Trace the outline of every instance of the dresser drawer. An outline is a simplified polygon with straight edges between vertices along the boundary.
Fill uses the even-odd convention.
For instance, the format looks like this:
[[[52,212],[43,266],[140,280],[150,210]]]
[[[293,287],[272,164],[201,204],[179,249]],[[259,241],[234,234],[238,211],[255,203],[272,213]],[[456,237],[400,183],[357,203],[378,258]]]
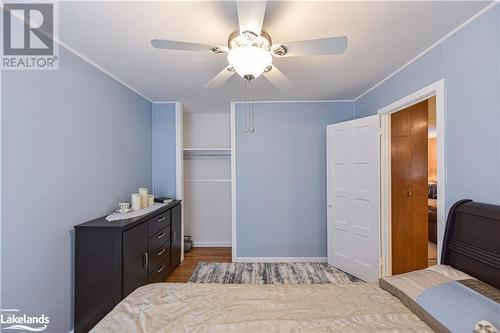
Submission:
[[[148,220],[148,231],[149,237],[150,237],[155,234],[162,229],[163,229],[169,225],[170,225],[171,221],[171,211],[169,210]]]
[[[149,257],[148,272],[148,273],[152,273],[154,269],[158,268],[163,261],[169,260],[170,254],[170,242],[168,242],[164,244],[159,248],[153,251],[149,252],[148,257]]]
[[[170,261],[168,257],[166,260],[162,262],[159,266],[153,269],[151,273],[148,274],[148,283],[157,283],[164,282],[166,279],[168,275],[170,267]]]
[[[159,231],[148,239],[148,252],[150,255],[156,250],[161,248],[166,242],[170,247],[170,226],[167,226],[167,227]]]

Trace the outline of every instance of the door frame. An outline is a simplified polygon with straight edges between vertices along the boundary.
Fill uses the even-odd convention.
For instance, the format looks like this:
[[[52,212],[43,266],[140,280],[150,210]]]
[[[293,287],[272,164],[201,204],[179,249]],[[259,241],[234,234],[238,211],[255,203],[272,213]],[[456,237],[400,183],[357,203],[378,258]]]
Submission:
[[[176,199],[183,201],[184,199],[184,174],[183,151],[183,104],[179,102],[175,102],[175,124],[176,146]],[[181,209],[181,262],[184,261],[184,202],[182,202]]]
[[[442,79],[433,83],[378,110],[377,114],[380,116],[381,132],[381,145],[380,149],[381,173],[381,208],[381,216],[380,235],[382,276],[388,276],[392,275],[392,242],[391,189],[391,114],[418,103],[433,96],[436,96],[436,116],[437,138],[437,176],[438,180],[437,187],[438,196],[437,203],[437,262],[440,263],[440,258],[445,226],[446,211],[445,204],[446,173],[445,144],[445,81]]]
[[[236,103],[231,101],[230,106],[230,134],[231,154],[230,158],[231,168],[231,250],[232,262],[237,262],[237,243],[236,220],[236,155]]]

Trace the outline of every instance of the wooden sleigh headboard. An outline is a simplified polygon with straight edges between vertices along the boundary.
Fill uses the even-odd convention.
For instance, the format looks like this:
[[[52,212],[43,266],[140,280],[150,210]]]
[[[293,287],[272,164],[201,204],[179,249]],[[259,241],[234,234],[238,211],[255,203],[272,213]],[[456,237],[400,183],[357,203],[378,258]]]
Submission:
[[[449,213],[444,236],[441,263],[449,265],[478,279],[495,287],[500,289],[500,206],[486,204],[473,202],[472,200],[461,200],[452,206]]]

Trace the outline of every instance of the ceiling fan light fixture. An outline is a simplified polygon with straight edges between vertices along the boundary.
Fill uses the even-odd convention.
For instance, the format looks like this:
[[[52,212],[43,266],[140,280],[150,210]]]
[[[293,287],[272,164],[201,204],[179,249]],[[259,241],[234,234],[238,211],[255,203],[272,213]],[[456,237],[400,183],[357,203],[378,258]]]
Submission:
[[[230,36],[228,42],[228,46],[230,50],[228,54],[227,59],[231,66],[233,66],[238,75],[248,80],[249,81],[261,75],[272,62],[272,55],[270,51],[271,43],[270,35],[266,32],[262,31],[260,36],[250,31],[239,33],[235,31]]]
[[[230,50],[227,59],[231,66],[233,66],[238,75],[244,78],[247,77],[251,77],[256,78],[262,74],[268,66],[270,66],[272,62],[272,55],[266,50],[262,48],[251,45],[239,47]]]

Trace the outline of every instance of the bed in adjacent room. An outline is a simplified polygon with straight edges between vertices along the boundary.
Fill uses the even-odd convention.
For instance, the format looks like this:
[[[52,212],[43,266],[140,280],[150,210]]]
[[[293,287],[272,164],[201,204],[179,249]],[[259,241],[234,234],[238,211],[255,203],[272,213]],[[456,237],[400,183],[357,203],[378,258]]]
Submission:
[[[317,284],[272,284],[268,285],[195,283],[179,284],[160,283],[145,286],[136,290],[126,298],[94,328],[92,332],[327,332],[494,332],[500,325],[500,267],[500,247],[497,240],[500,229],[500,207],[475,203],[470,201],[462,201],[452,207],[447,224],[441,261],[447,265],[437,265],[427,269],[381,279],[380,284],[347,281],[343,283]]]
[[[437,242],[437,182],[429,182],[428,185],[428,238],[429,242],[436,244]]]

